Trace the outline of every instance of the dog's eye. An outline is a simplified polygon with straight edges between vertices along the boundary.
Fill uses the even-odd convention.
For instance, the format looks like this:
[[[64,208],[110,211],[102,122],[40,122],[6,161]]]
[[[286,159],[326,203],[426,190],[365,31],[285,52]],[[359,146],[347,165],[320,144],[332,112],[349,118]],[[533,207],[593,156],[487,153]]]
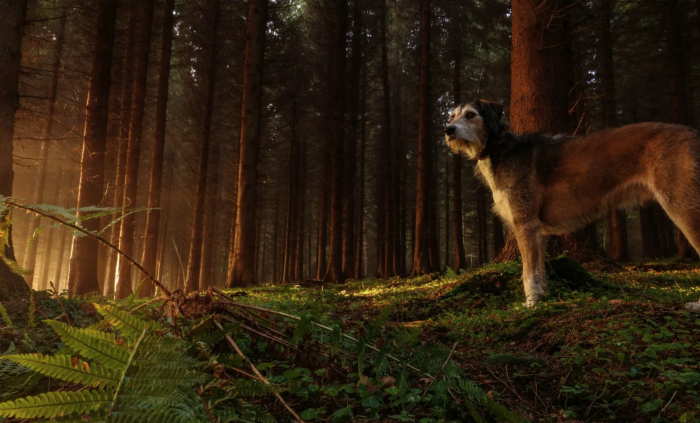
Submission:
[[[466,120],[467,119],[471,119],[475,117],[477,115],[473,112],[470,112],[465,115]]]

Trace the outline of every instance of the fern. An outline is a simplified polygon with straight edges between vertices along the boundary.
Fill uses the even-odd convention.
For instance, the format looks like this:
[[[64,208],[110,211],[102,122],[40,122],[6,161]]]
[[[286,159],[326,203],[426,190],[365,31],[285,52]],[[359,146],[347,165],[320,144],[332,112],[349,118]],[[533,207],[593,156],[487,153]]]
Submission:
[[[45,323],[52,327],[70,349],[80,354],[86,358],[95,360],[99,363],[117,369],[122,370],[128,361],[130,353],[128,348],[116,344],[110,344],[108,340],[111,336],[100,336],[104,333],[84,329],[80,330],[69,326],[64,323],[50,320],[46,320]]]
[[[521,421],[513,412],[509,410],[489,396],[473,382],[466,380],[461,380],[458,385],[459,389],[466,398],[466,400],[479,404],[488,412],[498,420],[496,421],[517,423]]]
[[[260,382],[242,379],[236,380],[235,389],[235,393],[241,396],[246,397],[258,397],[265,396],[272,393],[281,392],[282,390],[274,386],[264,384]]]
[[[112,398],[113,394],[111,390],[98,389],[90,391],[67,391],[43,393],[37,396],[32,396],[2,403],[0,403],[0,416],[8,418],[51,418],[68,415],[75,413],[83,414],[89,411],[96,410],[110,406],[112,402]]]
[[[12,328],[13,326],[12,322],[8,313],[5,307],[0,303],[0,316],[5,324],[8,328]]]
[[[35,328],[36,326],[35,314],[36,310],[36,305],[34,295],[34,289],[30,290],[30,302],[28,310],[28,321],[27,325],[31,328]]]
[[[66,382],[83,384],[88,386],[97,387],[101,385],[116,385],[119,380],[118,375],[111,369],[79,360],[67,355],[62,355],[50,356],[39,354],[25,354],[23,355],[14,355],[2,357],[5,359],[21,365],[43,375],[56,378]]]
[[[118,330],[123,334],[127,336],[140,336],[148,324],[146,322],[135,317],[130,314],[111,306],[107,305],[101,306],[97,304],[93,304],[96,310]],[[156,323],[151,323],[150,326],[152,331],[163,330],[162,326]]]

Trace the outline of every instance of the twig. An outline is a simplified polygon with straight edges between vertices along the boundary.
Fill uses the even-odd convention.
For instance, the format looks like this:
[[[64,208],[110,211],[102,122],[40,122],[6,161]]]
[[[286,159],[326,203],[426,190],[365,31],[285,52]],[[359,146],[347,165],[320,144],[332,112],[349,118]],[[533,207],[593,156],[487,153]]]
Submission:
[[[297,422],[301,423],[305,423],[303,419],[299,416],[296,413],[284,400],[278,392],[275,392],[275,395],[282,404],[296,420]],[[236,352],[237,354],[245,360],[247,359],[230,335],[226,335],[226,339],[231,346]],[[253,363],[249,361],[251,369],[256,374],[257,378],[265,384],[271,387],[271,383],[258,371],[256,367]]]
[[[203,393],[201,389],[197,387],[196,391],[202,402],[205,413],[209,419],[211,423],[216,423],[216,422],[212,415],[208,405],[205,399],[202,395]]]
[[[49,214],[31,207],[18,204],[12,201],[3,200],[2,203],[10,207],[26,210],[55,221],[80,232],[103,243],[115,251],[138,269],[153,283],[157,286],[176,307],[178,312],[182,313],[181,309],[173,297],[171,292],[136,261],[116,246],[102,237],[76,225],[58,218],[52,214]]]
[[[459,341],[459,340],[454,343],[454,344],[451,350],[442,366],[432,379],[422,394],[419,402],[422,402],[423,399],[437,378],[444,369],[451,358],[457,345]]]
[[[57,300],[66,318],[67,322],[69,326],[73,326],[66,310],[59,295],[54,286],[54,283],[50,280],[49,283],[51,287],[54,292],[55,297]]]
[[[150,300],[145,303],[142,304],[133,309],[130,313],[134,313],[134,312],[147,306],[153,303],[167,298],[165,296],[161,296]]]
[[[660,417],[661,415],[665,410],[671,403],[675,397],[677,393],[675,390],[668,402],[660,411],[658,416],[656,417]]]
[[[234,306],[251,309],[282,316],[295,320],[300,321],[300,317],[292,315],[282,312],[266,308],[236,302],[216,288],[213,288],[213,291],[227,299],[230,304]],[[405,364],[406,367],[424,376],[431,378],[434,376],[424,372],[417,368],[403,362],[405,361],[386,353],[386,357],[391,360],[396,362]],[[333,332],[333,328],[311,321],[312,325],[316,326],[329,332]],[[355,338],[341,332],[341,336],[353,342],[358,343],[359,341]],[[370,345],[366,345],[366,348],[376,352],[381,352],[378,348]]]

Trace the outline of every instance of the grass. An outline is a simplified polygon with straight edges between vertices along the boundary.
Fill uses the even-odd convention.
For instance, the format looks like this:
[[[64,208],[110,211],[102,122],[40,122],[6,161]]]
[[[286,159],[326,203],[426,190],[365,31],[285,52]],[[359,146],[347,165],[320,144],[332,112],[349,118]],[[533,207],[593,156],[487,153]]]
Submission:
[[[672,422],[700,422],[700,315],[685,312],[682,304],[700,299],[700,268],[696,263],[652,262],[617,265],[606,263],[590,266],[587,270],[565,257],[550,261],[550,288],[547,300],[532,309],[524,309],[519,263],[488,265],[475,271],[458,274],[450,272],[410,279],[379,280],[370,278],[339,285],[279,285],[227,291],[239,302],[271,308],[340,328],[354,337],[371,334],[372,344],[404,352],[406,361],[429,345],[456,346],[451,357],[471,381],[525,420],[541,422],[579,421]],[[329,378],[318,363],[300,363],[300,358],[279,357],[260,364],[274,382],[288,384],[291,403],[314,421],[413,421],[430,422],[465,421],[450,414],[448,405],[440,404],[441,386],[430,387],[429,408],[406,407],[389,387],[379,394],[361,390],[362,359],[358,360],[360,370],[346,380]],[[15,328],[6,330],[0,338],[0,353],[12,345],[21,352],[58,350],[61,346],[43,325],[28,331],[27,312],[29,305],[4,304]],[[95,320],[94,311],[79,300],[66,301],[73,321],[84,327]],[[36,294],[36,320],[55,317],[61,313],[54,301]],[[262,346],[251,338],[241,344],[252,357]],[[418,396],[428,383],[415,376],[410,386]],[[387,322],[381,331],[372,330],[372,322],[385,318]],[[379,358],[367,358],[367,366],[378,366]],[[284,371],[269,370],[276,366]]]

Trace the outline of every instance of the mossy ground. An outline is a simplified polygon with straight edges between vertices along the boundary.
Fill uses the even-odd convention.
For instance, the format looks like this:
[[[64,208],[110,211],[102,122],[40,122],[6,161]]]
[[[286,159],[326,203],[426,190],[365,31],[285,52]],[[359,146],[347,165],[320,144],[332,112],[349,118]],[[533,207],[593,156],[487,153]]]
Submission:
[[[342,325],[346,334],[358,334],[370,327],[369,323],[389,307],[388,330],[414,333],[419,344],[457,345],[452,357],[474,382],[521,417],[533,421],[559,421],[700,422],[700,315],[686,313],[683,304],[700,299],[700,265],[691,263],[655,262],[624,264],[597,263],[585,269],[569,259],[561,258],[548,262],[550,289],[546,301],[531,309],[522,308],[523,297],[519,263],[488,265],[478,270],[456,274],[452,271],[418,278],[382,280],[366,279],[339,285],[280,285],[228,291],[237,301],[275,309],[297,315],[313,315],[317,321]],[[0,350],[4,351],[12,341],[19,351],[48,351],[56,348],[56,338],[40,327],[27,330],[27,305],[5,304],[16,328],[0,336]],[[67,303],[72,317],[85,324],[94,320],[94,310],[78,299]],[[36,319],[51,318],[61,313],[54,302],[37,295]],[[356,411],[352,421],[378,421]],[[404,420],[385,417],[380,421],[412,421],[409,416]]]

